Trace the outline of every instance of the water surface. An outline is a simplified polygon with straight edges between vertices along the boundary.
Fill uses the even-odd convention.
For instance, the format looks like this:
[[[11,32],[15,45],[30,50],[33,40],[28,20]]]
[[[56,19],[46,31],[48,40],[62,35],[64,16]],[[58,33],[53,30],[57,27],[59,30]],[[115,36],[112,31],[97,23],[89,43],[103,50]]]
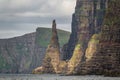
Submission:
[[[120,80],[120,77],[111,77],[97,76],[92,75],[94,76],[92,76],[86,75],[88,76],[63,76],[52,74],[44,74],[40,75],[30,74],[0,74],[0,80]]]

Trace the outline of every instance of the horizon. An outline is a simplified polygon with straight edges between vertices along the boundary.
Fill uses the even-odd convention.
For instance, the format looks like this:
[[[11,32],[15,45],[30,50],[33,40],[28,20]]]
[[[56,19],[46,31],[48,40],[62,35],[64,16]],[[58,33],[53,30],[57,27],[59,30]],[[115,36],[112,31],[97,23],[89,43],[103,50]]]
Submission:
[[[57,27],[57,29],[61,29],[62,30],[71,32],[71,30],[72,14],[74,13],[75,3],[76,5],[76,0],[55,0],[49,1],[39,0],[35,1],[31,0],[27,0],[26,3],[24,0],[18,1],[20,0],[10,0],[12,1],[5,0],[1,0],[0,3],[0,39],[12,38],[13,37],[21,36],[28,33],[35,32],[37,27],[45,26],[45,28],[52,28],[52,20],[55,19],[56,19]]]
[[[37,31],[35,30],[36,31],[26,33],[21,35],[11,37],[7,38],[0,38],[0,40],[9,39],[19,37],[29,34],[34,33]],[[41,28],[47,29],[51,29],[53,28],[45,27],[38,27],[35,29],[39,28],[43,29]],[[57,30],[60,30],[71,33],[71,32],[64,29],[65,30],[61,29],[58,29],[57,27]]]

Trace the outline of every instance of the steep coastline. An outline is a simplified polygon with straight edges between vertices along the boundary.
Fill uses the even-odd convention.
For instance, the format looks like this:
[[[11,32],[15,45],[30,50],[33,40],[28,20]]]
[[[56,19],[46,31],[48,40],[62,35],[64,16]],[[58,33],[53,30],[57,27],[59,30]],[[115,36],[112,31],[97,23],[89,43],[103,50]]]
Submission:
[[[65,63],[62,68],[63,68],[65,74],[69,75],[73,74],[82,75],[95,75],[114,76],[120,76],[120,49],[119,51],[120,45],[120,26],[119,28],[120,22],[120,18],[119,20],[120,13],[119,9],[120,7],[119,5],[120,1],[118,0],[94,0],[77,0],[75,11],[74,15],[73,13],[72,31],[68,44],[65,44],[64,48],[63,46],[63,50],[66,50],[64,54],[63,59]],[[50,55],[48,56],[52,56],[52,57],[48,57],[50,58],[50,63],[51,63],[53,67],[54,73],[59,73],[55,70],[60,68],[61,68],[60,65],[61,60],[56,56],[55,55],[53,59],[52,55],[55,54],[55,50],[57,49],[53,48],[54,53],[53,51],[52,53],[50,49]],[[40,73],[42,69],[40,68],[36,68],[35,71],[40,71]],[[55,43],[59,41],[57,40],[50,40],[55,41],[51,43]],[[54,61],[54,59],[56,60],[56,57],[58,60],[56,61],[58,62]],[[60,69],[61,70],[60,73],[62,73],[64,72]],[[54,66],[54,64],[57,64],[57,66]],[[52,61],[52,59],[53,60],[53,64]]]
[[[101,30],[101,25],[102,25],[105,13],[105,10],[107,6],[107,0],[77,0],[76,3],[75,12],[72,17],[72,32],[70,36],[69,42],[68,43],[68,47],[65,49],[64,54],[66,54],[66,56],[64,56],[64,60],[69,60],[72,56],[74,51],[75,45],[81,43],[79,44],[85,44],[83,45],[82,45],[83,51],[84,54],[87,47],[88,42],[93,34],[99,33]]]
[[[120,76],[120,49],[119,51],[120,45],[120,29],[119,24],[120,26],[119,22],[120,24],[120,17],[119,19],[120,13],[119,11],[120,5],[119,6],[120,1],[118,0],[109,0],[108,3],[108,8],[106,9],[106,13],[104,19],[103,24],[101,28],[101,32],[99,33],[98,37],[94,38],[95,39],[94,44],[90,44],[92,43],[91,40],[89,41],[90,43],[88,46],[88,48],[85,55],[86,59],[86,60],[78,65],[75,69],[75,74],[80,74],[89,75],[87,74],[93,75],[91,74],[95,75],[99,75],[112,76]],[[92,52],[90,51],[91,49],[90,49],[92,46]],[[92,57],[91,55],[92,54]]]
[[[65,53],[63,53],[67,55],[65,56],[64,56],[67,61],[67,59],[69,60],[68,64],[69,70],[70,68],[73,69],[67,72],[69,74],[74,74],[74,69],[80,64],[86,60],[86,51],[88,46],[88,42],[89,42],[91,38],[94,34],[98,34],[101,30],[101,26],[103,22],[104,17],[106,8],[107,6],[107,0],[98,0],[100,1],[96,0],[77,0],[76,4],[75,13],[73,14],[72,27],[72,31],[68,44],[68,46]],[[78,46],[79,44],[79,48]],[[76,62],[73,62],[74,61]]]
[[[48,46],[46,48],[43,43],[44,43],[44,40],[41,44],[41,37],[44,33],[44,30],[41,34],[39,28],[38,28],[35,33],[28,34],[17,38],[8,39],[4,40],[0,40],[0,72],[7,73],[11,72],[12,73],[20,73],[29,72],[33,70],[33,73],[36,74],[51,73],[71,75],[94,75],[115,76],[120,76],[120,0],[77,0],[75,10],[75,12],[72,17],[72,33],[71,33],[69,41],[64,45],[62,50],[61,52],[61,48],[60,39],[63,37],[59,37],[58,32],[59,32],[56,28],[56,22],[57,21],[53,20],[52,25],[51,34],[47,33],[50,36],[49,43],[46,40],[45,44]],[[42,47],[42,43],[43,45],[44,47]]]
[[[52,35],[51,30],[53,29],[47,28],[38,28],[35,30],[37,31],[32,33],[26,34],[22,36],[17,37],[8,39],[0,39],[0,73],[31,73],[33,69],[43,64],[42,63],[42,62],[44,58],[45,54],[44,54],[45,52],[50,39],[51,33]],[[60,47],[62,47],[64,43],[67,43],[69,36],[70,33],[62,30],[57,30],[58,32],[59,37],[61,38],[60,41]],[[61,40],[62,39],[64,40]]]

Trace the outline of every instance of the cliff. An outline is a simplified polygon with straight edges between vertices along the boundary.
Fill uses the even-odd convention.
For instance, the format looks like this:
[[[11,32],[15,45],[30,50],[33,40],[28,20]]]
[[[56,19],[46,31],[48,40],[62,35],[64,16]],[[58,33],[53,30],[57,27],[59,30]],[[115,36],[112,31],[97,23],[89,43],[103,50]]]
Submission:
[[[119,51],[120,45],[120,26],[119,28],[120,22],[120,10],[119,12],[120,6],[120,1],[118,0],[109,0],[108,3],[108,9],[107,7],[106,12],[104,20],[102,27],[102,30],[100,34],[101,34],[99,41],[100,41],[98,47],[96,45],[97,49],[98,50],[96,50],[91,58],[82,63],[77,66],[76,70],[77,74],[94,74],[94,75],[96,74],[108,76],[120,76],[120,49]],[[87,58],[87,55],[86,56]]]
[[[49,44],[50,37],[52,33],[51,34],[51,29],[47,28],[37,28],[36,32],[31,33],[21,36],[13,38],[7,39],[0,39],[0,73],[31,73],[33,69],[37,67],[38,66],[42,65],[42,62],[44,58],[46,49],[48,44]],[[59,30],[57,30],[58,32],[59,37],[61,38],[60,41],[60,47],[64,46],[62,45],[66,43],[67,43],[69,36],[70,33],[65,31]]]
[[[53,27],[52,32],[53,32],[51,40],[49,45],[47,49],[46,56],[43,63],[44,63],[42,67],[38,67],[33,71],[40,72],[45,69],[45,71],[56,73],[61,72],[59,73],[64,73],[70,75],[70,74],[94,75],[116,76],[120,76],[120,49],[119,51],[120,45],[120,26],[119,28],[120,22],[120,10],[119,12],[120,6],[120,1],[118,0],[77,0],[75,12],[73,15],[72,30],[72,32],[68,44],[65,44],[63,50],[67,50],[64,54],[63,59],[69,61],[61,61],[59,57],[60,53],[59,50],[59,46],[56,29],[55,28],[55,24],[53,20]],[[48,65],[49,62],[49,67]],[[62,71],[65,70],[64,72]],[[47,65],[47,69],[46,67]]]
[[[101,30],[101,26],[104,18],[106,6],[107,4],[106,0],[77,0],[76,4],[75,13],[73,14],[72,25],[72,31],[68,44],[66,52],[64,51],[66,55],[65,57],[64,55],[64,59],[67,60],[67,59],[69,60],[68,65],[69,70],[71,67],[71,70],[66,73],[71,74],[75,73],[74,72],[74,69],[80,64],[86,60],[86,52],[88,45],[88,43],[93,35],[96,34],[98,34]],[[78,46],[79,44],[79,48]]]
[[[31,71],[30,68],[31,63],[32,61],[32,57],[34,54],[34,49],[35,43],[34,45],[35,39],[35,33],[30,33],[32,34],[27,34],[23,36],[13,38],[9,39],[4,39],[0,40],[0,73],[26,73]]]
[[[87,47],[88,42],[93,34],[99,33],[101,31],[101,27],[105,13],[105,10],[107,5],[106,0],[77,0],[75,10],[75,12],[72,17],[72,33],[71,33],[69,41],[67,47],[64,52],[65,55],[66,53],[66,56],[64,56],[64,60],[68,60],[72,57],[75,47],[75,45],[79,44],[81,45],[83,49],[83,52],[84,54]]]

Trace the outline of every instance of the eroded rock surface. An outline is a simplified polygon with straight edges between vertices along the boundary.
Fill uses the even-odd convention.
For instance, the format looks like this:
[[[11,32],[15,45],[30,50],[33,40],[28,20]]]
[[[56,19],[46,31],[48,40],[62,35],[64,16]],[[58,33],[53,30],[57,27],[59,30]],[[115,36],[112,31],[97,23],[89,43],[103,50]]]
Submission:
[[[43,68],[43,72],[45,73],[52,72],[50,73],[54,72],[58,73],[58,67],[60,63],[60,50],[58,37],[57,33],[56,24],[55,20],[53,20],[52,27],[52,36],[49,44],[47,49],[46,50],[45,58],[44,58],[42,66]]]
[[[75,46],[80,43],[83,49],[83,52],[84,54],[87,47],[88,42],[93,34],[99,33],[101,30],[101,26],[103,22],[103,19],[105,14],[105,10],[107,6],[107,0],[77,0],[75,10],[75,12],[72,17],[72,28],[71,26],[72,31],[68,44],[67,49],[64,49],[67,51],[64,51],[64,54],[66,54],[66,56],[64,56],[64,59],[68,60],[72,57],[74,50]]]
[[[120,10],[119,12],[120,6],[120,1],[118,0],[109,0],[108,4],[108,8],[107,8],[105,17],[104,21],[104,25],[103,25],[101,34],[99,46],[97,50],[90,59],[86,61],[79,65],[80,66],[76,68],[77,75],[78,74],[98,74],[110,76],[120,76],[120,26],[119,28],[120,22]]]

